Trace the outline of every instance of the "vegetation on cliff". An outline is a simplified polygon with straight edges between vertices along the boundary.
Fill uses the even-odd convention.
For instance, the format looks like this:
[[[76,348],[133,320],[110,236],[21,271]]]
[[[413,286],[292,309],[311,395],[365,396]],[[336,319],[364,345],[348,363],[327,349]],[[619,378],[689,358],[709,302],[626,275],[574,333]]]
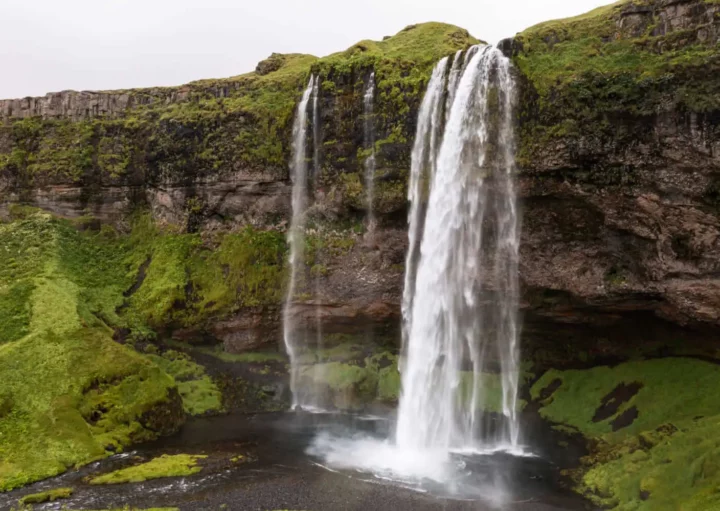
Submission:
[[[414,129],[414,112],[420,104],[425,83],[435,62],[440,58],[476,42],[465,30],[439,22],[408,27],[398,34],[381,42],[363,41],[344,52],[320,59],[307,55],[274,55],[259,64],[257,71],[225,79],[199,81],[177,88],[128,90],[116,93],[131,95],[130,108],[104,117],[94,117],[77,120],[32,118],[6,121],[0,128],[0,171],[12,177],[17,188],[30,187],[49,182],[88,182],[108,184],[183,183],[209,176],[241,170],[258,176],[285,177],[290,153],[290,132],[296,101],[311,72],[321,76],[324,110],[322,137],[327,142],[344,141],[328,145],[324,164],[333,176],[336,169],[359,171],[355,141],[363,133],[357,110],[362,108],[362,88],[370,70],[375,68],[378,94],[376,107],[379,156],[384,166],[407,169],[409,151],[398,151],[398,147],[408,148]]]
[[[158,433],[174,431],[183,420],[180,401],[173,379],[143,356],[113,341],[110,325],[117,318],[116,309],[122,302],[122,292],[128,282],[121,260],[123,253],[102,234],[79,233],[69,222],[57,220],[46,214],[35,214],[27,218],[0,226],[0,312],[0,436],[0,490],[5,490],[64,471],[67,467],[103,456],[135,441],[155,438]]]
[[[201,327],[207,319],[221,317],[243,306],[274,305],[281,301],[283,294],[286,245],[283,233],[273,230],[257,230],[248,226],[238,232],[222,233],[204,240],[200,234],[184,233],[171,226],[159,227],[146,212],[135,216],[132,232],[127,241],[132,248],[126,260],[130,265],[131,273],[139,275],[138,286],[129,298],[127,316],[130,321],[129,327],[141,326],[138,333],[142,334],[142,325],[158,328],[173,326],[190,326]]]
[[[621,146],[638,138],[632,123],[665,112],[693,112],[701,114],[720,110],[720,86],[714,77],[720,70],[720,48],[712,34],[719,30],[720,23],[714,5],[697,0],[698,8],[688,8],[684,16],[694,22],[674,23],[667,20],[675,15],[668,11],[674,8],[655,0],[624,0],[576,17],[543,23],[518,34],[514,44],[514,60],[530,86],[523,99],[522,165],[529,168],[548,142],[561,138],[568,144],[579,138]],[[626,127],[618,131],[618,120]]]

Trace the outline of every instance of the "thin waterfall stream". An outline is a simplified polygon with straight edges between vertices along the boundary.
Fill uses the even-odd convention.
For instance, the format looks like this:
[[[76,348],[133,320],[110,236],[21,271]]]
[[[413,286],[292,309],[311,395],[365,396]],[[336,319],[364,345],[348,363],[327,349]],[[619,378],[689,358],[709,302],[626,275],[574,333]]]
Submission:
[[[367,228],[369,233],[373,233],[376,226],[376,221],[373,207],[374,195],[376,165],[375,144],[374,117],[375,75],[373,71],[368,78],[365,92],[363,96],[364,116],[364,145],[365,149],[368,153],[364,162],[365,170],[366,206],[367,207],[366,220]]]
[[[304,251],[305,245],[306,212],[309,202],[307,152],[308,119],[307,115],[308,105],[317,90],[316,77],[312,75],[298,105],[293,126],[292,158],[290,168],[292,183],[292,217],[287,236],[290,254],[289,259],[290,275],[283,313],[283,338],[290,361],[290,383],[292,395],[292,408],[308,406],[309,394],[300,387],[300,358],[307,344],[298,327],[292,308],[293,302],[301,279],[304,275],[305,265]]]

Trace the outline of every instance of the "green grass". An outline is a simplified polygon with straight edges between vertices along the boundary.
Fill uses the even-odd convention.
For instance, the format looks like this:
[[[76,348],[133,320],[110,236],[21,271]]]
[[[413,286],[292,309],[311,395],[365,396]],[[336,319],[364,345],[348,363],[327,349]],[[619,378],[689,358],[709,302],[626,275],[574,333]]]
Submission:
[[[57,474],[69,467],[106,456],[109,445],[116,450],[133,442],[155,438],[158,431],[172,430],[182,420],[175,415],[172,394],[176,389],[173,380],[145,357],[113,341],[110,323],[117,319],[115,310],[122,302],[122,291],[128,283],[122,263],[123,247],[99,234],[80,233],[68,222],[54,219],[47,214],[35,214],[30,217],[0,226],[0,295],[12,306],[0,308],[0,330],[3,334],[0,350],[0,412],[0,490],[12,489],[32,481]]]
[[[146,212],[136,214],[129,242],[133,248],[126,259],[134,276],[142,265],[149,261],[143,282],[130,299],[127,315],[132,325],[147,325],[157,327],[175,323],[184,326],[198,326],[209,320],[226,315],[242,306],[275,305],[281,301],[284,281],[286,244],[282,232],[271,230],[258,230],[248,227],[238,232],[220,234],[213,243],[204,244],[199,235],[180,233],[171,228],[159,228]]]
[[[185,412],[193,416],[222,411],[222,395],[217,386],[205,372],[204,368],[192,361],[188,355],[174,350],[168,350],[159,355],[149,355],[147,356],[168,374],[173,377],[178,386],[178,390],[182,399]]]
[[[720,366],[704,361],[684,358],[663,359],[627,362],[614,367],[597,367],[585,370],[547,371],[531,388],[532,399],[539,399],[542,390],[558,379],[562,383],[553,394],[542,402],[541,416],[563,427],[578,431],[591,440],[592,454],[583,459],[583,467],[576,475],[577,489],[599,505],[619,510],[661,511],[717,509],[720,502]],[[614,416],[594,423],[593,417],[603,398],[609,394],[621,383],[627,384],[642,383],[642,388],[628,401],[621,405]],[[637,407],[638,416],[630,425],[613,432],[609,422],[630,407]]]
[[[620,510],[655,511],[702,511],[720,509],[720,414],[701,419],[676,422],[679,431],[655,432],[648,433],[630,439],[609,454],[607,459],[594,465],[583,475],[581,488],[590,495],[597,504]]]
[[[201,471],[202,467],[198,466],[198,461],[207,457],[204,455],[197,455],[179,454],[177,455],[163,455],[148,462],[95,477],[89,480],[91,485],[134,483],[141,482],[148,480],[166,477],[178,477],[194,475]]]
[[[542,157],[543,148],[558,138],[574,143],[581,138],[599,140],[617,147],[637,142],[637,131],[612,120],[620,116],[628,122],[634,118],[639,122],[660,112],[675,111],[711,112],[720,109],[720,85],[713,78],[720,70],[720,47],[709,38],[703,42],[696,38],[696,29],[677,30],[662,36],[652,36],[653,29],[665,22],[658,16],[652,18],[643,33],[632,34],[619,28],[618,22],[622,11],[630,5],[643,3],[658,4],[657,0],[624,0],[573,18],[551,21],[532,27],[517,35],[516,39],[521,48],[514,61],[538,96],[525,89],[520,115],[523,119],[518,160],[522,166],[531,167],[535,159]],[[621,180],[607,169],[602,169],[602,180],[613,183]]]
[[[669,420],[683,420],[701,416],[710,416],[720,411],[720,366],[703,361],[685,358],[668,358],[654,360],[627,362],[614,367],[596,367],[588,370],[548,371],[534,385],[530,392],[535,400],[541,391],[557,378],[563,382],[540,410],[543,417],[559,423],[574,427],[587,436],[599,436],[610,442],[657,427]],[[618,414],[633,406],[638,407],[639,417],[629,426],[613,433],[610,424],[615,416],[599,422],[592,422],[592,418],[603,397],[610,393],[621,383],[628,384],[639,381],[643,386],[633,398],[619,408]]]
[[[27,495],[21,498],[18,502],[22,506],[34,504],[39,504],[47,502],[52,502],[56,500],[69,498],[73,493],[73,488],[58,488],[56,489],[50,490],[34,494]]]
[[[568,84],[588,74],[617,74],[630,73],[638,79],[656,77],[672,71],[679,66],[700,66],[706,63],[706,59],[717,55],[717,49],[710,45],[670,46],[669,51],[655,52],[652,48],[660,41],[673,42],[677,35],[655,36],[644,34],[639,37],[633,37],[620,33],[616,23],[619,14],[627,5],[641,2],[629,0],[623,0],[576,17],[542,23],[528,29],[516,37],[523,46],[523,52],[517,59],[518,65],[531,79],[542,96],[552,88]]]

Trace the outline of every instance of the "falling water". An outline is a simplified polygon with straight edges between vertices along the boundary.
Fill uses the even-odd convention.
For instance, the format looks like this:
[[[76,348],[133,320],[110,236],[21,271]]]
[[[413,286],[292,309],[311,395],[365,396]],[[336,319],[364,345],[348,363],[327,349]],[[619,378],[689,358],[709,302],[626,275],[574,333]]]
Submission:
[[[292,314],[291,309],[298,283],[299,274],[304,268],[304,240],[305,216],[308,200],[306,149],[307,133],[307,107],[315,85],[316,77],[312,76],[297,108],[293,127],[292,158],[290,172],[292,180],[292,219],[287,238],[290,249],[290,277],[283,315],[284,342],[291,362],[291,387],[293,398],[292,407],[302,405],[298,389],[300,367],[298,360],[302,346],[297,337],[298,333]]]
[[[447,58],[436,65],[421,108],[412,160],[410,188],[410,240],[403,307],[405,339],[401,397],[396,434],[397,446],[405,449],[466,450],[517,446],[519,432],[516,411],[518,373],[517,274],[519,240],[516,200],[513,181],[514,161],[514,139],[512,110],[515,93],[508,60],[494,47],[469,50],[453,96],[445,100],[450,110],[441,137],[438,128],[444,83],[451,87],[458,54],[446,79]],[[490,381],[500,378],[501,396],[492,395]],[[500,410],[499,419],[492,422],[484,412],[485,408]]]
[[[447,124],[451,112],[451,108],[456,94],[460,76],[463,70],[463,51],[459,50],[454,57],[448,78],[446,99],[445,106],[445,123]]]
[[[314,82],[312,90],[312,119],[313,141],[313,168],[312,173],[313,195],[316,202],[320,193],[321,167],[320,162],[320,127],[319,92],[320,80],[318,76]],[[296,392],[298,401],[296,405],[306,408],[316,409],[321,407],[318,398],[318,382],[323,381],[325,377],[325,370],[323,365],[314,364],[306,370],[310,373],[309,383],[305,384],[306,389],[302,392]],[[325,349],[322,322],[322,288],[321,275],[317,273],[313,276],[313,281],[315,309],[315,339],[317,352],[321,352]],[[314,256],[316,262],[321,261],[324,255],[322,244],[317,244]]]
[[[375,84],[375,73],[372,72],[367,83],[363,101],[364,105],[364,147],[369,153],[365,161],[365,185],[366,189],[367,221],[368,231],[372,233],[376,223],[373,208],[375,171],[376,167],[374,125],[374,106]]]
[[[431,179],[434,175],[437,156],[439,133],[441,128],[440,115],[448,58],[443,58],[434,68],[420,108],[411,160],[411,169],[408,190],[408,198],[410,202],[409,225],[409,246],[406,258],[404,289],[402,303],[403,331],[403,350],[408,344],[409,328],[411,324],[413,299],[415,294],[415,287],[417,266],[420,255],[420,245],[427,204],[426,199]]]

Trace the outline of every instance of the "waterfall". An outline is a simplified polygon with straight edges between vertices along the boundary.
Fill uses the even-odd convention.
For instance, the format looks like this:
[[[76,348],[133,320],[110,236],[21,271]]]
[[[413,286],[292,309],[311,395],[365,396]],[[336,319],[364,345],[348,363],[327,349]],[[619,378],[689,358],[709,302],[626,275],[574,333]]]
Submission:
[[[374,70],[369,77],[363,99],[364,111],[364,147],[369,153],[366,158],[365,163],[365,180],[367,212],[367,226],[370,233],[374,231],[376,223],[373,208],[375,171],[376,167],[375,149],[374,114],[375,76]]]
[[[312,118],[313,140],[313,169],[312,174],[313,194],[316,201],[320,190],[321,169],[320,164],[320,124],[319,101],[319,77],[314,80],[312,91]],[[321,275],[315,274],[313,279],[315,310],[315,330],[316,348],[320,353],[325,349],[322,323],[322,300],[321,296],[322,288]],[[322,404],[318,402],[318,391],[316,382],[324,380],[324,366],[313,365],[311,369],[313,385],[310,390],[302,393],[301,400],[297,405],[307,408],[320,408]],[[315,262],[321,261],[323,256],[323,248],[319,243],[314,254]]]
[[[297,108],[293,127],[292,158],[290,168],[290,173],[292,181],[292,216],[290,228],[287,235],[290,252],[290,276],[283,314],[283,330],[285,346],[290,359],[291,367],[291,375],[292,407],[302,406],[302,398],[298,390],[298,386],[300,366],[298,360],[303,344],[298,338],[297,326],[293,317],[291,309],[298,283],[298,277],[304,269],[304,241],[305,215],[308,203],[308,184],[306,153],[307,131],[307,108],[317,80],[312,75]]]
[[[403,350],[408,344],[409,327],[411,323],[413,298],[415,293],[415,285],[417,266],[420,255],[420,244],[427,203],[424,198],[430,186],[430,180],[435,172],[440,124],[440,109],[444,86],[444,82],[448,59],[444,57],[434,68],[420,108],[411,160],[411,168],[408,189],[408,199],[410,203],[408,238],[409,246],[406,258],[404,288],[402,301],[403,335]]]
[[[413,149],[409,193],[411,203],[409,239],[403,306],[404,345],[401,395],[395,441],[400,448],[454,450],[517,446],[519,433],[516,407],[518,380],[518,214],[513,180],[514,164],[514,134],[512,118],[515,93],[508,60],[494,47],[474,47],[466,53],[461,69],[459,53],[455,56],[450,72],[446,77],[448,59],[441,60],[434,69],[419,113],[415,145]],[[496,422],[483,412],[488,407],[498,411]],[[442,117],[443,91],[447,85],[446,115]],[[491,385],[492,378],[499,378],[499,385]]]
[[[463,62],[462,64],[463,51],[459,50],[454,56],[450,72],[448,76],[447,92],[445,106],[445,123],[447,124],[451,110],[452,105],[456,94],[461,72],[463,71]]]

